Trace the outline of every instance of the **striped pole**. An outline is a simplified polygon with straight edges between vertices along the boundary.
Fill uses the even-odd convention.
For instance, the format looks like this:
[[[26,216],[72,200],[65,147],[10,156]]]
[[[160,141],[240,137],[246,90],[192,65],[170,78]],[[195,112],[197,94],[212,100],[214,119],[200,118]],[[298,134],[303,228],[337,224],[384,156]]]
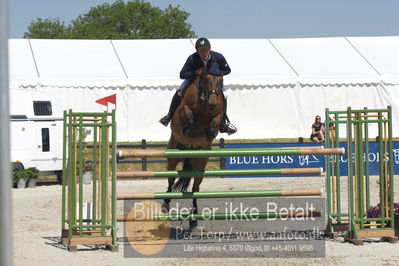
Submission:
[[[117,200],[145,199],[182,199],[205,198],[224,198],[247,197],[268,197],[291,196],[321,196],[322,190],[320,189],[315,189],[311,190],[263,190],[241,191],[217,191],[195,192],[155,192],[133,193],[117,194]]]
[[[321,148],[257,148],[235,149],[223,149],[201,150],[180,150],[176,149],[158,150],[118,150],[118,158],[131,158],[154,157],[179,158],[187,158],[210,157],[246,156],[266,156],[289,155],[293,156],[306,155],[341,155],[345,153],[344,148]]]
[[[130,222],[153,221],[172,221],[209,220],[246,220],[269,219],[293,218],[312,217],[321,217],[321,210],[316,210],[314,211],[309,211],[275,212],[255,212],[233,213],[226,213],[192,214],[157,214],[145,216],[137,216],[137,217],[126,215],[120,215],[116,218],[118,222]]]
[[[117,178],[123,179],[132,178],[149,178],[153,177],[158,178],[185,177],[183,178],[198,177],[208,177],[231,176],[270,176],[293,175],[318,175],[322,174],[322,168],[284,168],[280,169],[250,169],[228,170],[215,170],[193,171],[156,171],[158,172],[150,171],[122,172],[117,172]]]

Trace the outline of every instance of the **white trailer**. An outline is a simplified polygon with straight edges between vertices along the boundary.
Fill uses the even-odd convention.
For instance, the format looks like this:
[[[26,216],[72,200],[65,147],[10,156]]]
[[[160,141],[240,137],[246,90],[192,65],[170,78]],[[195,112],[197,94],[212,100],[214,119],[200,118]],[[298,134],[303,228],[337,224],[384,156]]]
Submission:
[[[55,99],[51,99],[48,95],[36,91],[22,90],[10,90],[10,115],[11,161],[15,167],[35,167],[39,169],[41,176],[56,174],[59,183],[62,177],[63,116],[62,107]]]

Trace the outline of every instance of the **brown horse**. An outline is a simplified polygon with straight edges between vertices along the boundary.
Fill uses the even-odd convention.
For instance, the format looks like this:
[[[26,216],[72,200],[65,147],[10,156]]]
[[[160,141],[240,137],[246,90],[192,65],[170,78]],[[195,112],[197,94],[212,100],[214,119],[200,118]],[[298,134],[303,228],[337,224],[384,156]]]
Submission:
[[[172,134],[168,144],[168,149],[210,149],[212,141],[217,136],[224,112],[224,96],[221,89],[223,85],[223,77],[208,74],[205,67],[198,70],[196,80],[185,90],[181,104],[176,110],[171,121]],[[167,170],[175,170],[179,162],[183,162],[183,170],[205,170],[209,157],[204,158],[168,158]],[[167,192],[177,191],[182,192],[186,192],[191,180],[191,178],[180,178],[175,184],[175,178],[169,178]],[[197,193],[200,189],[200,185],[204,177],[196,177],[193,184],[192,191]],[[192,213],[198,213],[197,199],[193,199]],[[169,209],[170,199],[164,201],[164,208]],[[190,221],[191,229],[197,225],[196,221]]]

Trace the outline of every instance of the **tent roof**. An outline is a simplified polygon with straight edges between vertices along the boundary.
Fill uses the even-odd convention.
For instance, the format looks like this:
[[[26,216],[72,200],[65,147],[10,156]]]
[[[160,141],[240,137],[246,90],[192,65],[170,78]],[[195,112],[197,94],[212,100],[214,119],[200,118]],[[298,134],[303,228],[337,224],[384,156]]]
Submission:
[[[194,52],[193,46],[189,39],[182,40],[178,39],[172,40],[136,40],[132,41],[128,40],[122,40],[112,41],[113,44],[122,64],[127,76],[129,84],[133,84],[139,86],[160,86],[177,85],[181,83],[179,76],[179,72],[182,66],[189,55]]]
[[[354,38],[347,38],[365,58],[376,70],[378,72],[386,78],[392,78],[397,79],[399,76],[399,36],[392,36],[394,37],[374,38],[370,37]]]
[[[345,38],[322,38],[318,39],[311,38],[307,39],[297,39],[293,40],[287,39],[278,39],[272,41],[276,46],[284,57],[291,65],[302,79],[313,80],[317,79],[333,80],[337,79],[346,80],[373,79],[378,78],[378,74],[351,45]]]
[[[15,87],[32,86],[39,84],[60,87],[68,86],[85,87],[175,87],[180,85],[179,72],[187,57],[194,52],[194,40],[186,39],[164,40],[65,40],[11,39],[9,43],[11,85]],[[338,38],[276,39],[211,39],[212,49],[223,53],[232,69],[232,73],[225,77],[225,86],[238,87],[280,85],[301,83],[318,84],[333,83],[331,84],[372,83],[388,80],[394,82],[399,80],[399,37],[357,37],[349,38],[342,37]]]
[[[78,79],[82,78],[99,79],[123,79],[124,75],[120,64],[112,48],[112,44],[106,40],[30,40],[35,58],[40,77],[54,79]]]
[[[9,69],[11,80],[37,80],[38,76],[36,69],[35,62],[28,40],[9,40]]]
[[[231,74],[225,77],[225,83],[240,85],[254,85],[276,83],[276,84],[285,83],[295,83],[297,80],[297,75],[289,65],[273,46],[271,42],[266,39],[217,39],[215,40],[211,40],[212,49],[221,52],[225,57],[232,69]]]

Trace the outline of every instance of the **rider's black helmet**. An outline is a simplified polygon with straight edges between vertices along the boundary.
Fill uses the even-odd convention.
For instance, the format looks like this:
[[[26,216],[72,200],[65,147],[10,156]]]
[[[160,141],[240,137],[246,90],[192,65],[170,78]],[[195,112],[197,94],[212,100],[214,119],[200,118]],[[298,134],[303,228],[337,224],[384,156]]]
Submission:
[[[195,44],[195,48],[197,49],[205,47],[206,48],[210,49],[211,47],[209,40],[206,38],[202,37],[198,39]]]

